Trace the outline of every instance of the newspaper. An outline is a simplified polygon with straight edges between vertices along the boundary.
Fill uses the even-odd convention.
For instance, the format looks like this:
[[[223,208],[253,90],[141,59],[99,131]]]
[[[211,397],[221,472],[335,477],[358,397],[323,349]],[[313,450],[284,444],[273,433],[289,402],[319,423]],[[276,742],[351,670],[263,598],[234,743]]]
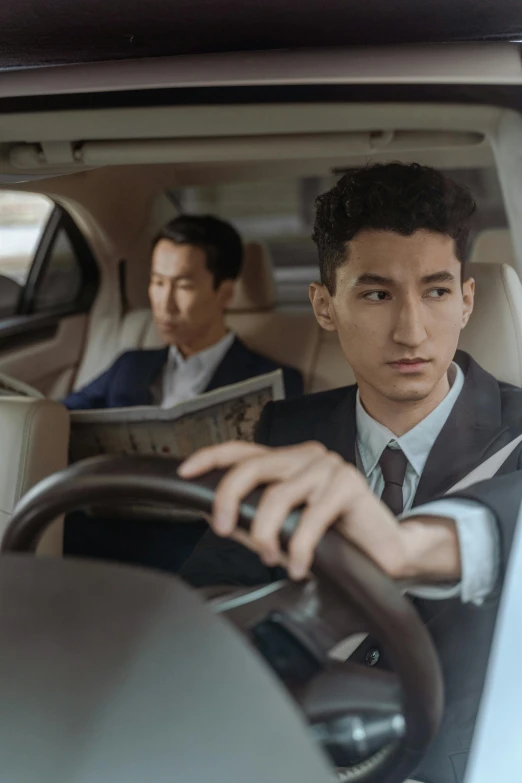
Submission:
[[[185,458],[199,448],[233,439],[252,440],[256,423],[264,406],[270,401],[284,398],[284,383],[281,369],[262,376],[258,376],[243,382],[205,393],[167,409],[149,406],[115,409],[71,411],[70,463],[90,457],[106,454],[154,455],[169,457]]]

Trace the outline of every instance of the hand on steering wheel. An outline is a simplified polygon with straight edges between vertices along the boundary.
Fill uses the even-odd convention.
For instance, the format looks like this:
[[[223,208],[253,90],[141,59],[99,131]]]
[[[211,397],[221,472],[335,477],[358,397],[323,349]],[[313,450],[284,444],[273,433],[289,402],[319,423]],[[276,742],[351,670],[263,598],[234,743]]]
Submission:
[[[371,752],[367,759],[349,768],[346,778],[355,783],[401,783],[414,770],[438,728],[442,713],[442,679],[439,665],[430,637],[411,604],[380,569],[360,551],[351,545],[334,529],[330,529],[317,545],[312,570],[314,580],[295,587],[290,602],[283,590],[281,604],[277,606],[277,589],[268,623],[286,639],[309,668],[309,674],[292,692],[321,740],[325,741],[335,758],[336,745],[343,745],[343,732],[354,738],[358,733]],[[2,541],[1,552],[34,552],[44,530],[57,516],[92,502],[144,502],[182,506],[208,513],[212,511],[216,489],[224,477],[221,471],[208,472],[198,480],[183,480],[177,475],[180,461],[158,457],[102,457],[78,463],[43,481],[25,496],[14,515]],[[351,663],[336,665],[327,658],[332,644],[360,629],[369,632],[381,642],[394,671],[390,674]],[[374,715],[373,727],[393,716],[404,717],[404,728],[379,749],[372,747],[371,736],[364,732],[364,717]],[[239,506],[239,524],[248,531],[256,516],[261,493],[254,490]],[[282,528],[283,543],[299,524],[300,513],[298,509],[289,514]]]
[[[289,540],[287,569],[291,578],[298,580],[304,577],[310,568],[317,545],[328,529],[334,525],[344,538],[363,552],[394,580],[419,580],[427,577],[445,581],[460,578],[459,546],[455,526],[450,520],[443,518],[411,519],[400,523],[370,490],[362,475],[350,464],[318,443],[309,443],[274,449],[251,443],[230,442],[199,451],[181,465],[179,475],[190,480],[216,469],[229,469],[216,491],[211,523],[217,535],[230,536],[236,529],[241,501],[260,485],[269,485],[261,497],[249,535],[249,542],[267,566],[272,567],[281,563],[283,557],[280,536],[288,516],[297,506],[302,508],[298,526]]]

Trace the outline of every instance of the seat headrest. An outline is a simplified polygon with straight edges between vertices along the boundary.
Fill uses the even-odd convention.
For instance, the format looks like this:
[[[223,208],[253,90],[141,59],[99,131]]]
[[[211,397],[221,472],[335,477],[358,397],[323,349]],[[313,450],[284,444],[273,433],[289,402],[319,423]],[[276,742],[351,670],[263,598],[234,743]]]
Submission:
[[[458,347],[468,352],[485,369],[499,380],[522,386],[522,286],[516,270],[506,264],[468,264],[468,274],[476,280],[475,308],[468,324],[462,333]]]
[[[515,256],[511,236],[509,229],[488,229],[478,234],[473,245],[470,256],[471,263],[507,264],[515,267]]]
[[[228,312],[241,312],[271,310],[275,307],[276,295],[271,258],[267,246],[258,242],[250,242],[245,244],[243,269],[236,285],[235,295]]]

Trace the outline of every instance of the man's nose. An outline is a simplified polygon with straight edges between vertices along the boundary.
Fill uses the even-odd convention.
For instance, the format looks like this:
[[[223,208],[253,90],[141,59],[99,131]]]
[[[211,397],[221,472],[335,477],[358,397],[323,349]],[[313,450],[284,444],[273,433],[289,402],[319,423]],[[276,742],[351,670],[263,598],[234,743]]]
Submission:
[[[174,286],[167,287],[165,298],[165,309],[170,313],[176,313],[178,310],[177,301],[176,290]]]
[[[427,336],[426,330],[423,317],[422,303],[412,297],[405,300],[399,304],[393,334],[393,340],[398,343],[412,348],[416,347],[423,343]]]

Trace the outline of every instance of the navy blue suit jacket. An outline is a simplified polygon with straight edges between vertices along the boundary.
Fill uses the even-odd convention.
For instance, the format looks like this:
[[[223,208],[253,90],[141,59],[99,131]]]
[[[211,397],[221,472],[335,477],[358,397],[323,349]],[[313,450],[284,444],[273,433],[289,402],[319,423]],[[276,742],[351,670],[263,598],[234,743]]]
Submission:
[[[80,390],[70,394],[62,403],[70,410],[114,408],[148,405],[153,403],[151,386],[162,370],[168,355],[168,347],[156,350],[134,350],[123,353],[107,371]],[[267,358],[248,349],[237,337],[216,370],[205,391],[209,391],[246,380],[250,378],[271,372],[280,367],[283,371],[286,398],[300,396],[303,392],[303,380],[300,372],[292,368],[279,365]]]

